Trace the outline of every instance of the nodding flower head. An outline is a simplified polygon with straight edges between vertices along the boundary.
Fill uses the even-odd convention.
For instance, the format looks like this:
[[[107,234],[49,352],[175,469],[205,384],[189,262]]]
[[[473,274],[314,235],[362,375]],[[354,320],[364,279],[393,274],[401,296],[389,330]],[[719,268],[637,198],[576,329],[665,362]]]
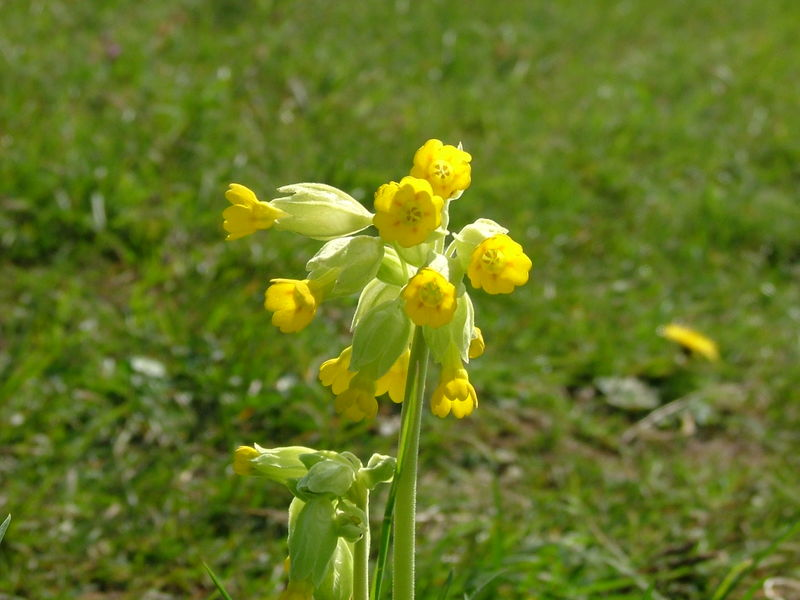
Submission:
[[[420,326],[427,325],[434,328],[440,327],[448,323],[452,320],[456,307],[456,300],[455,287],[438,272],[430,268],[423,268],[413,277],[409,281],[402,292],[402,296],[405,301],[405,312],[416,325]]]
[[[456,417],[460,419],[471,414],[478,404],[477,395],[473,386],[469,381],[468,374],[459,361],[456,365],[445,365],[442,370],[439,383],[432,396],[431,403],[432,412],[436,415],[443,418],[452,413]]]
[[[349,370],[350,359],[352,354],[352,346],[348,346],[336,358],[328,360],[322,363],[319,369],[319,378],[322,384],[331,388],[332,392],[338,395],[347,389],[355,373]]]
[[[410,355],[410,350],[405,350],[386,373],[376,381],[376,395],[381,395],[387,393],[392,401],[399,404],[403,402]]]
[[[532,263],[529,257],[525,255],[521,246],[506,234],[498,234],[484,240],[473,250],[467,270],[468,276],[473,287],[480,288],[491,294],[511,293],[516,286],[521,286],[527,282]]]
[[[377,405],[362,397],[357,393],[352,391],[345,396],[358,372],[349,370],[352,353],[352,345],[342,351],[338,357],[323,362],[319,370],[319,378],[323,385],[331,387],[331,391],[337,395],[336,410],[352,420],[360,420],[365,417],[374,416],[373,409],[377,413]],[[377,397],[387,393],[392,401],[396,403],[402,403],[404,398],[405,386],[410,354],[407,348],[386,373],[370,384],[365,382],[366,376],[362,374],[356,384],[352,387],[366,390],[372,389],[373,397]]]
[[[284,212],[267,203],[259,201],[253,191],[243,185],[232,183],[224,195],[232,205],[223,211],[223,227],[228,233],[227,240],[235,240],[246,236],[260,229],[270,229],[279,217],[286,216]]]
[[[469,187],[471,180],[471,154],[451,145],[444,145],[439,139],[429,139],[415,154],[410,175],[427,180],[432,186],[434,193],[446,200],[459,194]]]
[[[316,283],[311,280],[273,279],[265,294],[265,308],[274,313],[272,317],[272,323],[284,333],[297,332],[305,328],[312,320],[322,299],[322,294]]]
[[[336,411],[348,419],[355,421],[359,421],[365,418],[373,418],[377,415],[378,404],[375,397],[376,391],[375,382],[365,377],[354,377],[351,381],[346,389],[336,397],[335,404]]]
[[[382,185],[375,194],[375,207],[376,213],[373,221],[382,238],[389,242],[396,242],[406,248],[422,243],[441,223],[441,214],[443,206],[443,199],[434,193],[430,183],[426,180],[413,177],[404,177],[399,183],[393,182]]]

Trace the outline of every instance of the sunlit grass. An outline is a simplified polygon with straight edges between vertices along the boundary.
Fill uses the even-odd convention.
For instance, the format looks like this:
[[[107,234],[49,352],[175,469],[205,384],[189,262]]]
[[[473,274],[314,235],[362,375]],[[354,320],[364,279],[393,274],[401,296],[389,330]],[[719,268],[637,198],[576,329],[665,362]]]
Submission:
[[[796,536],[773,545],[800,518],[798,473],[800,275],[798,114],[795,88],[797,7],[791,2],[689,3],[450,3],[186,2],[10,3],[0,19],[0,384],[0,515],[14,514],[0,549],[0,593],[33,598],[141,598],[151,590],[177,598],[206,598],[215,590],[201,563],[206,561],[235,599],[270,595],[281,586],[285,503],[276,490],[232,477],[229,455],[236,445],[255,441],[352,448],[360,455],[390,451],[395,433],[368,425],[347,426],[334,417],[331,397],[316,381],[316,367],[341,347],[350,312],[328,306],[310,329],[280,341],[261,305],[269,277],[302,275],[303,258],[318,246],[275,232],[225,244],[220,215],[228,182],[244,182],[266,196],[277,185],[317,179],[341,187],[365,202],[428,137],[462,141],[474,157],[474,186],[454,228],[483,215],[505,222],[535,262],[531,283],[513,298],[476,299],[487,337],[487,353],[469,367],[481,407],[464,423],[425,420],[418,570],[422,597],[434,597],[452,572],[452,594],[482,590],[477,598],[708,598],[730,581],[729,598],[741,597],[767,577],[799,578]],[[663,404],[679,402],[670,418],[629,433],[649,413],[610,404],[597,383],[605,377],[637,380]],[[720,345],[719,364],[690,359],[656,332],[673,320],[703,331]],[[732,578],[733,569],[766,549],[770,558]]]

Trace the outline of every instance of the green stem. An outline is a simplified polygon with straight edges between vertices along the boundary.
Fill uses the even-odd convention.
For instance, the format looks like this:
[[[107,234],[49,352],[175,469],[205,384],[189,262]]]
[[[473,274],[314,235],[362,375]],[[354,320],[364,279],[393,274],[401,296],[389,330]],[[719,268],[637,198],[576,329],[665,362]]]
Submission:
[[[423,399],[429,351],[424,339],[422,327],[417,327],[414,334],[409,364],[409,374],[403,408],[399,452],[396,477],[396,492],[394,522],[393,578],[393,599],[398,600],[413,600],[415,579],[415,525],[417,470],[419,442]]]
[[[412,420],[412,407],[421,402],[412,400],[418,395],[421,399],[424,386],[425,372],[427,365],[427,347],[425,346],[421,328],[416,328],[409,360],[409,367],[406,382],[401,420],[401,428],[398,449],[396,475],[393,479],[388,495],[379,539],[378,552],[371,596],[372,600],[380,600],[383,580],[387,561],[396,502],[398,484],[400,480],[399,473],[404,467],[409,445],[408,441]],[[418,385],[418,365],[422,365],[423,369],[421,380],[422,386]],[[416,457],[418,442],[413,450]],[[418,417],[416,430],[419,430]],[[418,409],[417,413],[422,414]]]
[[[353,587],[353,600],[369,600],[369,560],[370,538],[369,526],[367,526],[366,531],[362,539],[357,542],[354,546],[353,567],[354,576]],[[360,500],[359,507],[363,510],[366,515],[369,515],[369,492],[365,490],[364,496]]]

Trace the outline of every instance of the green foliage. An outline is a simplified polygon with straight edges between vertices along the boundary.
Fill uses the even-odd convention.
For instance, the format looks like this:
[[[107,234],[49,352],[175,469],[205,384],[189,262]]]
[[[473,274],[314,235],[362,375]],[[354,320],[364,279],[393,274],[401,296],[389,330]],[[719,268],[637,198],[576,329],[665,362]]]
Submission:
[[[464,145],[473,158],[473,186],[454,209],[454,232],[482,215],[505,224],[535,262],[531,282],[510,298],[474,293],[476,322],[486,335],[487,354],[469,364],[481,405],[467,421],[423,419],[418,569],[420,597],[437,597],[452,571],[451,597],[502,598],[732,598],[749,593],[770,575],[800,579],[793,539],[772,544],[798,517],[799,260],[800,113],[796,110],[797,4],[786,0],[720,2],[373,2],[204,1],[75,3],[56,0],[4,3],[0,25],[0,456],[0,506],[14,514],[14,529],[0,547],[0,594],[46,599],[95,596],[205,598],[215,592],[200,564],[209,558],[234,597],[276,596],[282,585],[288,492],[231,474],[229,457],[236,446],[257,441],[352,450],[359,456],[394,452],[390,425],[398,408],[383,402],[378,422],[347,426],[335,417],[330,396],[316,381],[316,366],[341,348],[350,313],[326,305],[310,328],[294,336],[279,335],[260,306],[268,278],[304,276],[303,260],[322,245],[274,230],[225,244],[220,218],[228,182],[245,183],[266,199],[281,185],[313,180],[340,187],[372,209],[370,198],[429,136]],[[663,404],[699,397],[714,413],[703,422],[692,409],[626,436],[647,413],[606,402],[599,382],[608,377],[640,380]],[[716,338],[724,360],[716,366],[687,358],[654,332],[674,319]],[[737,571],[763,548],[770,556]]]

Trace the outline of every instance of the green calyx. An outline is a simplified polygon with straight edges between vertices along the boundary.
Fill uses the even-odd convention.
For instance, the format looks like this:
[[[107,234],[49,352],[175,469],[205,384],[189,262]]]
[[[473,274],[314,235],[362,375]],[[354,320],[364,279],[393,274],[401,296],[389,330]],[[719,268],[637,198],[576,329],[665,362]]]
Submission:
[[[400,299],[395,299],[374,306],[359,319],[354,329],[350,368],[375,380],[387,372],[407,347],[411,329],[411,323],[404,311]]]
[[[350,295],[361,291],[377,274],[383,258],[384,246],[380,239],[375,237],[362,235],[335,239],[328,242],[307,262],[306,268],[309,273],[309,279],[316,280],[325,279],[330,276],[333,280],[330,290],[326,293],[326,297],[337,297]]]
[[[356,200],[346,193],[334,187],[319,183],[299,183],[278,188],[278,192],[289,195],[273,199],[269,204],[287,214],[275,223],[275,229],[291,231],[311,238],[325,241],[354,234],[371,225],[373,215]]]

